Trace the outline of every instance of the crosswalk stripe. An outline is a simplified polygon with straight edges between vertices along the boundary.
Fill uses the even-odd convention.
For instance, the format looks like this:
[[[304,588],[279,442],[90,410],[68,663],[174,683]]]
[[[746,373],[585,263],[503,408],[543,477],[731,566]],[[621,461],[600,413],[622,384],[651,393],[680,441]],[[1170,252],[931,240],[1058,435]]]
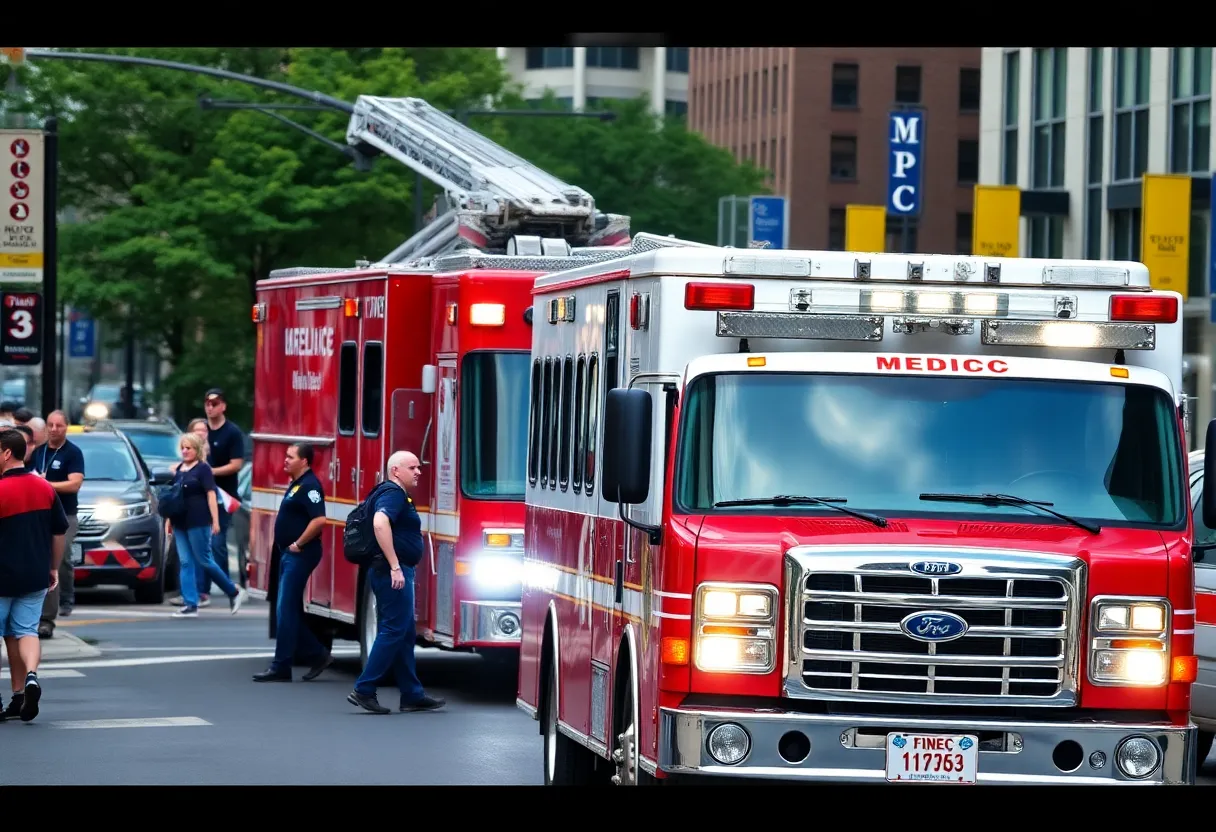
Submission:
[[[167,717],[163,718],[127,719],[108,719],[65,721],[53,721],[49,723],[51,727],[66,729],[140,728],[147,727],[188,727],[209,726],[213,724],[199,717]]]
[[[38,669],[37,675],[41,679],[72,678],[77,678],[85,676],[79,670],[63,668]],[[0,679],[11,679],[11,671],[6,667],[0,673]]]

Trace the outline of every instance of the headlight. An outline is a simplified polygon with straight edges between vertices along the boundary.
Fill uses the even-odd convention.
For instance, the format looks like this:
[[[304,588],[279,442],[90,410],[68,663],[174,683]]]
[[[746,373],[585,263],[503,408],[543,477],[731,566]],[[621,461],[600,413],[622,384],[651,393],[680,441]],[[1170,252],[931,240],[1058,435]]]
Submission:
[[[1154,598],[1107,597],[1095,599],[1091,606],[1090,620],[1091,634],[1089,672],[1091,681],[1099,685],[1145,687],[1158,687],[1169,682],[1169,634],[1171,611],[1167,600]]]
[[[130,504],[108,503],[100,503],[93,508],[93,518],[101,522],[112,523],[117,521],[146,515],[150,513],[150,506],[148,502]]]
[[[764,674],[773,671],[776,661],[776,628],[779,600],[778,590],[771,585],[719,583],[703,583],[697,591],[694,655],[697,668],[705,672]]]
[[[521,583],[523,575],[523,567],[522,560],[517,557],[487,553],[476,556],[472,561],[472,579],[479,585],[485,588],[503,588],[515,586]]]
[[[103,419],[109,414],[109,407],[103,403],[96,402],[88,404],[83,412],[85,416],[92,419]]]

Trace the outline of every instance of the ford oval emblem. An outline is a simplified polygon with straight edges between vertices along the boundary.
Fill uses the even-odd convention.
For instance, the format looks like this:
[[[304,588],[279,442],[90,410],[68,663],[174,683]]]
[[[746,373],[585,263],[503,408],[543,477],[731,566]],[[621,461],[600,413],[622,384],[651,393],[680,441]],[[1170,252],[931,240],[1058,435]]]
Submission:
[[[951,576],[959,574],[962,570],[962,566],[957,563],[945,561],[922,561],[909,564],[909,569],[916,574],[928,576]]]
[[[902,631],[911,638],[925,642],[946,642],[961,638],[969,629],[968,623],[957,615],[942,611],[919,611],[906,616],[901,622],[900,626]]]

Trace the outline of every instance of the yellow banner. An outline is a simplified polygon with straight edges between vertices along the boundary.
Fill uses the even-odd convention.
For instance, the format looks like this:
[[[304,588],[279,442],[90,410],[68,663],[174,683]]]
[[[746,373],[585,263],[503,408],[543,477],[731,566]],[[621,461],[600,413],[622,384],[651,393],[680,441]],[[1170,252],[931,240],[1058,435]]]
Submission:
[[[1020,188],[1008,185],[976,185],[974,189],[972,244],[972,255],[991,257],[1018,257],[1019,250]]]
[[[1146,174],[1142,178],[1141,262],[1149,269],[1151,286],[1156,289],[1179,292],[1185,301],[1188,293],[1189,241],[1191,209],[1191,176],[1176,174]]]
[[[881,252],[885,251],[886,229],[886,211],[883,205],[871,205],[849,204],[846,208],[845,250],[853,252]]]
[[[28,254],[6,253],[0,252],[0,267],[17,268],[33,268],[40,269],[43,267],[44,257],[41,252],[37,252]]]

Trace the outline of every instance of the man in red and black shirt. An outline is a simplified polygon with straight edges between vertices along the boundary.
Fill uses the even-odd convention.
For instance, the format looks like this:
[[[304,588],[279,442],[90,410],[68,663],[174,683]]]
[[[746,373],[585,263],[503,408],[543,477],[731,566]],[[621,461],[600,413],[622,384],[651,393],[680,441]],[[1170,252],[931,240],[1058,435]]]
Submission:
[[[24,467],[26,437],[17,429],[0,430],[0,542],[0,622],[9,659],[13,698],[0,720],[17,716],[28,722],[37,716],[41,691],[36,672],[40,659],[39,622],[46,593],[58,585],[58,568],[63,558],[68,521],[56,491],[47,481],[34,475]]]

